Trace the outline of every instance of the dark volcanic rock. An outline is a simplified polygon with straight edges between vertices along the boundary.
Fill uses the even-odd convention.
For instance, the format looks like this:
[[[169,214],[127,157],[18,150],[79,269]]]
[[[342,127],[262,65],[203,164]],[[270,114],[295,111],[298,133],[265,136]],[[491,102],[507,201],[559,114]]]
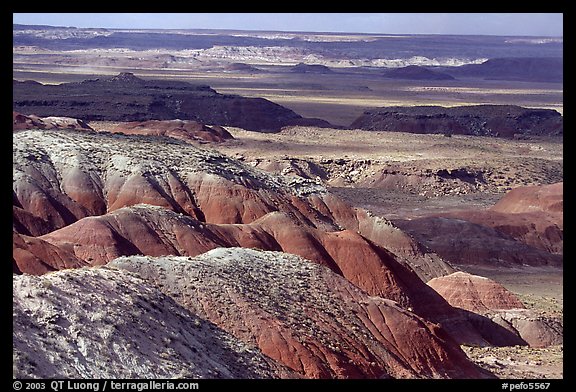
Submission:
[[[122,73],[117,76],[57,85],[46,85],[13,81],[13,110],[40,116],[62,116],[78,118],[87,121],[135,121],[180,119],[197,121],[206,124],[235,126],[254,131],[275,132],[288,125],[332,126],[324,120],[304,118],[287,108],[262,98],[247,98],[235,95],[220,94],[207,86],[192,85],[186,82],[161,80],[143,80],[130,73]]]
[[[482,136],[514,137],[514,134],[559,136],[563,134],[563,116],[555,110],[547,109],[532,109],[511,105],[474,105],[472,106],[444,107],[438,106],[389,107],[367,110],[351,124],[349,128],[373,131],[382,131],[420,133],[460,134]]]
[[[410,65],[410,66],[388,70],[383,73],[386,78],[400,79],[417,80],[453,80],[453,77],[445,73],[435,71],[419,66],[414,65]]]

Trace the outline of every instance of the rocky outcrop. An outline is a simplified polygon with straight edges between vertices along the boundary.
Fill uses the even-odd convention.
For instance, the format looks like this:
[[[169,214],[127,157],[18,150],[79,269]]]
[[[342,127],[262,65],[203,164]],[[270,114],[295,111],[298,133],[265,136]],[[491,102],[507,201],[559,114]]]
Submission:
[[[555,110],[547,109],[531,109],[510,105],[472,105],[470,106],[444,107],[436,106],[390,107],[367,110],[349,126],[353,129],[361,129],[371,131],[387,131],[394,132],[456,134],[483,136],[506,137],[511,138],[515,135],[542,136],[561,136],[563,132],[563,116]]]
[[[196,314],[184,308],[151,284],[126,271],[101,268],[83,268],[57,272],[39,277],[27,275],[13,275],[13,378],[26,378],[90,379],[99,378],[129,379],[172,378],[260,378],[299,377],[288,369],[263,354],[253,345],[242,342]]]
[[[64,116],[78,118],[87,121],[136,121],[181,119],[222,126],[235,126],[254,131],[267,132],[277,132],[284,126],[297,125],[332,126],[324,120],[304,118],[291,110],[262,98],[248,98],[235,95],[219,94],[208,86],[194,85],[184,82],[161,80],[144,80],[131,73],[122,73],[117,76],[84,81],[77,83],[65,83],[58,85],[48,85],[13,81],[13,110],[23,113],[45,116]],[[114,105],[110,104],[113,96]]]
[[[220,126],[207,126],[196,121],[184,120],[150,120],[142,122],[126,122],[120,123],[109,130],[110,132],[117,133],[140,135],[165,136],[170,137],[188,142],[198,141],[211,142],[222,142],[229,139],[233,139],[233,136],[224,128]]]
[[[40,117],[33,115],[26,115],[13,111],[13,131],[29,129],[49,129],[53,130],[60,129],[93,130],[87,123],[82,120],[68,117]]]
[[[436,326],[400,307],[392,301],[370,296],[328,269],[311,263],[298,257],[278,252],[265,252],[248,249],[230,248],[214,250],[194,258],[174,257],[155,258],[138,256],[115,259],[109,266],[131,271],[158,286],[165,293],[176,298],[177,302],[194,313],[209,320],[246,343],[257,345],[262,352],[305,377],[316,378],[477,378],[488,377],[471,364],[457,345]]]

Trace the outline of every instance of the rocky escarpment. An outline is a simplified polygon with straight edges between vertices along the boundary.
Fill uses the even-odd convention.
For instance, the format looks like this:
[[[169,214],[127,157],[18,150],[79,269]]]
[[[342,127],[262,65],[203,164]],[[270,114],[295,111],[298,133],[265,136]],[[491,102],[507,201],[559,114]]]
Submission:
[[[299,377],[288,369],[265,355],[253,345],[241,341],[193,312],[184,308],[151,284],[126,271],[101,268],[85,268],[58,272],[41,276],[13,275],[13,378],[133,378],[260,378]]]
[[[320,378],[478,378],[487,376],[471,365],[455,343],[446,337],[441,329],[397,305],[392,301],[370,296],[328,269],[311,263],[298,257],[278,252],[267,252],[236,248],[219,248],[194,258],[174,257],[153,258],[139,256],[125,257],[114,260],[109,266],[131,271],[160,287],[163,292],[175,298],[179,304],[207,319],[248,344],[257,345],[262,352],[305,377]]]
[[[122,73],[117,76],[84,81],[77,83],[65,83],[58,85],[45,85],[34,83],[13,81],[13,109],[22,113],[44,116],[62,116],[79,118],[85,121],[135,121],[180,119],[197,121],[204,124],[211,124],[223,126],[236,126],[249,130],[265,132],[275,132],[288,125],[300,125],[331,126],[326,121],[304,118],[291,110],[262,98],[247,98],[235,95],[220,94],[207,86],[194,85],[184,82],[161,80],[143,80],[130,73]]]
[[[549,109],[531,109],[509,105],[475,105],[471,106],[445,107],[435,106],[389,107],[367,110],[351,124],[349,128],[354,128],[372,131],[381,131],[422,133],[459,134],[480,136],[511,137],[518,134],[532,136],[536,135],[559,136],[563,135],[563,118],[557,111]]]

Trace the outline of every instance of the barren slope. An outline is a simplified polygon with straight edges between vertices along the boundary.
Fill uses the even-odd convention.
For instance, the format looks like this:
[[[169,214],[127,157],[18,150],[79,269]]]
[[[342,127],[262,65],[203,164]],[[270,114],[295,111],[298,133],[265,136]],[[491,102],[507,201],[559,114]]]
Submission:
[[[427,283],[440,294],[453,306],[483,315],[516,334],[531,347],[546,347],[563,343],[563,317],[556,315],[546,315],[531,309],[527,309],[516,295],[491,279],[462,272],[457,272],[446,276],[432,279]]]
[[[326,268],[312,264],[298,257],[278,252],[267,252],[237,248],[219,248],[194,258],[176,257],[155,258],[139,256],[125,257],[114,260],[110,266],[133,271],[158,286],[185,307],[208,319],[247,343],[256,344],[266,354],[307,377],[320,378],[363,378],[367,377],[422,378],[475,378],[486,377],[469,363],[457,345],[436,326],[405,310],[392,301],[370,296]]]
[[[55,272],[40,277],[27,275],[13,276],[13,378],[143,378],[270,378],[294,376],[285,368],[264,355],[252,345],[242,342],[180,305],[149,283],[128,272],[103,268],[85,268]]]

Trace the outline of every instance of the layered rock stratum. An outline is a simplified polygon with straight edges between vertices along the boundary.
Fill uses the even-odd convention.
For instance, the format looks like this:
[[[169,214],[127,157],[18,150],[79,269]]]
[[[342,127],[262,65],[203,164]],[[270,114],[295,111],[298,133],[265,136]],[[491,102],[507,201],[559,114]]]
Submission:
[[[477,313],[482,313],[492,310],[522,309],[526,308],[519,299],[512,293],[501,285],[488,278],[470,274],[463,272],[457,272],[443,277],[433,279],[426,283],[433,288],[445,298],[452,305]]]
[[[90,259],[91,263],[101,264],[110,260],[118,253],[139,251],[132,242],[146,237],[139,233],[118,235],[126,225],[119,217],[133,214],[128,212],[105,216],[120,209],[142,203],[165,208],[157,212],[157,220],[172,212],[179,219],[193,220],[198,231],[228,233],[210,236],[231,245],[256,246],[271,250],[287,249],[337,269],[335,259],[345,259],[344,249],[331,244],[354,241],[376,260],[380,260],[373,243],[389,250],[402,264],[412,264],[419,274],[429,277],[454,271],[451,267],[384,219],[371,216],[365,211],[352,208],[314,182],[293,177],[273,176],[220,154],[201,149],[173,139],[109,134],[33,131],[27,131],[14,134],[14,190],[13,194],[14,228],[20,234],[38,236],[47,235],[54,243],[68,237],[66,249]],[[178,249],[197,254],[209,249],[205,246],[193,247],[182,243],[182,239],[169,240],[165,235],[154,235],[145,247],[150,248],[156,243],[173,243],[163,249]],[[92,250],[88,245],[101,246],[104,241],[108,247],[120,249],[109,254]],[[96,222],[114,219],[103,228]],[[152,225],[152,220],[143,220],[143,228]],[[144,233],[154,233],[149,227]],[[77,239],[79,231],[86,233]],[[99,234],[88,235],[85,230]],[[203,243],[220,243],[216,240]],[[97,226],[99,230],[88,229]]]
[[[103,265],[120,256],[144,254],[154,256],[174,255],[195,256],[215,248],[241,246],[292,253],[329,268],[371,295],[391,299],[421,316],[443,325],[454,340],[481,345],[491,344],[484,328],[476,329],[421,279],[453,272],[453,268],[386,220],[359,209],[354,209],[313,181],[265,173],[218,153],[198,148],[190,144],[170,138],[66,131],[31,131],[14,133],[14,188],[13,192],[14,230],[21,236],[37,235],[34,241],[14,242],[14,272],[41,273],[63,267],[62,257],[53,247],[73,256],[68,266]],[[43,259],[42,268],[34,266],[34,259]],[[488,330],[499,326],[488,323]]]
[[[297,177],[267,173],[224,155],[171,137],[71,130],[28,130],[13,132],[13,231],[13,271],[18,273],[52,276],[49,272],[64,269],[116,264],[118,260],[131,260],[129,269],[140,273],[186,307],[212,299],[216,302],[201,309],[189,309],[248,344],[258,346],[262,352],[304,377],[482,377],[466,363],[456,365],[461,355],[448,348],[467,343],[478,346],[527,344],[523,337],[496,319],[454,307],[423,281],[455,271],[453,267],[387,220],[350,206],[329,192],[318,182]],[[234,282],[216,281],[209,287],[246,287],[243,275],[258,274],[273,276],[270,267],[295,257],[314,271],[319,268],[331,277],[327,280],[313,283],[338,291],[341,284],[353,286],[363,294],[353,298],[361,303],[368,297],[368,309],[377,308],[394,338],[380,339],[384,325],[378,326],[372,310],[367,310],[373,330],[342,355],[330,340],[352,342],[352,337],[339,335],[323,315],[314,330],[318,331],[307,337],[309,345],[279,339],[274,333],[267,343],[259,336],[264,324],[244,319],[243,309],[251,309],[248,315],[270,312],[277,318],[279,310],[272,311],[252,296],[245,298],[223,318],[205,309],[217,309],[229,300],[213,293],[193,298],[193,286],[165,289],[179,273],[175,270],[166,275],[155,270],[145,275],[136,264],[158,257],[168,265],[175,256],[179,262],[194,262],[213,255],[219,261],[223,256],[232,272],[228,275],[216,274],[218,279],[236,277]],[[284,336],[299,328],[298,324],[281,326],[285,320],[267,317],[265,324]],[[245,259],[260,266],[254,272],[233,266],[232,259]],[[287,286],[299,280],[290,273],[280,272],[273,282]],[[410,328],[399,335],[389,324],[396,317],[402,318],[401,324]],[[360,347],[369,347],[365,339],[383,344],[375,352]],[[241,249],[227,250],[237,247],[274,251],[270,253],[250,253]],[[323,314],[318,303],[306,303],[313,313]],[[428,343],[419,340],[421,324],[425,326]],[[217,377],[237,377],[231,373],[220,373]],[[435,363],[446,360],[448,365],[438,367]],[[351,298],[335,296],[348,304]],[[354,313],[361,314],[365,310],[347,309]],[[261,286],[259,294],[272,290]],[[289,314],[299,312],[294,304]],[[318,342],[318,336],[332,336]],[[429,351],[419,346],[429,347],[440,347]],[[241,292],[230,297],[235,302]]]

